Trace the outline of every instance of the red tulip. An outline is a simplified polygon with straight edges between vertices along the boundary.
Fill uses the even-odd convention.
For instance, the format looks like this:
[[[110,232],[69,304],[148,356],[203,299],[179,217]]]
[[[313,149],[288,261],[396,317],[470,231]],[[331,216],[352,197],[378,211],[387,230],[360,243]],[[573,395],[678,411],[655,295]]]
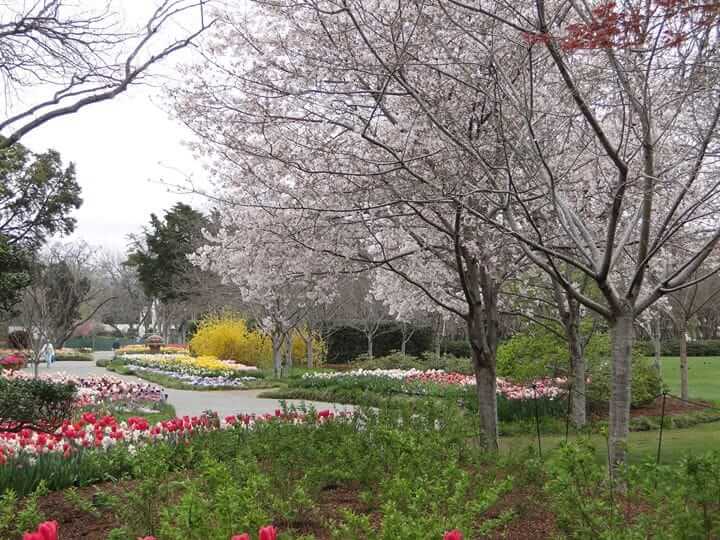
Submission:
[[[259,530],[259,540],[277,540],[277,530],[271,525],[263,527]]]
[[[459,530],[455,529],[445,533],[443,537],[443,540],[463,540],[463,535]]]
[[[249,535],[248,533],[244,533],[244,534],[232,536],[230,540],[251,540]]]
[[[58,540],[58,523],[55,521],[47,521],[40,524],[36,532],[26,532],[23,536],[23,540]]]

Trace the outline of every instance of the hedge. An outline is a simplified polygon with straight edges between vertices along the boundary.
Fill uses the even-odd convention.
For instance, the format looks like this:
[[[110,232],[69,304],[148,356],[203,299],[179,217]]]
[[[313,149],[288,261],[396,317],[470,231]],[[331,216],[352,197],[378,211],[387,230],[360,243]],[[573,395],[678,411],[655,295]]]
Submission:
[[[363,332],[354,327],[345,325],[337,328],[327,339],[327,363],[340,364],[350,362],[360,355],[367,354],[367,338]],[[400,324],[395,322],[381,323],[373,342],[373,356],[385,356],[394,351],[400,350],[402,341],[402,332]],[[406,345],[406,353],[415,356],[432,349],[433,338],[432,329],[428,327],[417,327]]]
[[[696,340],[687,342],[687,348],[688,356],[696,356],[700,357],[707,356],[720,356],[720,340]],[[680,344],[678,339],[673,340],[668,340],[661,342],[661,356],[679,356],[680,352]],[[639,341],[635,344],[644,356],[653,356],[655,353],[654,344],[650,341]]]

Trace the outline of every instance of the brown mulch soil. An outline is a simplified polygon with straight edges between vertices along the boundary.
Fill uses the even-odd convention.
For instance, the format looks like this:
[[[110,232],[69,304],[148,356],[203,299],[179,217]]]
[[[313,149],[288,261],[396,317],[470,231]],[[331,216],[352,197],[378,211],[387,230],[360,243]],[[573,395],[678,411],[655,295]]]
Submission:
[[[78,508],[67,500],[63,490],[51,493],[40,499],[39,504],[40,510],[47,519],[58,521],[61,540],[105,540],[111,530],[120,526],[112,513],[104,508],[98,515],[93,515]],[[97,492],[102,491],[104,494],[118,496],[132,488],[130,480],[121,482],[102,484],[78,489],[78,494],[90,502]]]
[[[520,489],[507,494],[485,514],[484,519],[495,519],[505,510],[513,510],[516,515],[509,523],[495,530],[491,534],[473,540],[517,539],[522,540],[551,538],[556,532],[554,516],[538,503],[541,495],[530,489]],[[360,500],[360,489],[352,486],[330,486],[322,492],[313,510],[292,523],[275,523],[280,529],[291,528],[302,534],[311,535],[318,540],[329,540],[331,536],[326,524],[330,521],[340,519],[342,510],[351,510],[358,514],[368,515],[373,526],[380,526],[382,515],[375,509],[370,508]],[[47,519],[58,521],[62,540],[105,540],[111,530],[120,526],[111,511],[102,508],[96,515],[83,511],[67,500],[63,491],[48,494],[40,500],[40,508]],[[109,483],[77,489],[78,493],[87,500],[92,500],[94,494],[100,491],[107,495],[121,496],[134,486],[132,481],[123,481],[116,483]]]
[[[516,516],[507,524],[498,528],[485,538],[494,540],[505,539],[521,540],[546,539],[553,538],[557,533],[554,515],[548,511],[546,506],[540,503],[544,495],[537,488],[520,488],[507,494],[485,514],[486,518],[491,519],[499,517],[504,511],[512,510]]]
[[[702,401],[693,401],[693,403],[688,403],[670,395],[667,395],[665,405],[665,416],[676,416],[706,410],[710,410],[715,406],[711,403]],[[652,403],[636,408],[632,408],[630,412],[631,417],[660,417],[662,414],[662,396],[655,399]],[[608,420],[608,410],[597,410],[592,413],[592,420]]]
[[[665,402],[665,415],[669,416],[686,414],[703,410],[713,406],[712,404],[699,401],[692,403],[688,403],[667,394]],[[656,416],[658,417],[662,415],[662,403],[663,399],[662,396],[657,398],[650,404],[637,408],[631,410],[631,416],[635,417],[644,416]]]

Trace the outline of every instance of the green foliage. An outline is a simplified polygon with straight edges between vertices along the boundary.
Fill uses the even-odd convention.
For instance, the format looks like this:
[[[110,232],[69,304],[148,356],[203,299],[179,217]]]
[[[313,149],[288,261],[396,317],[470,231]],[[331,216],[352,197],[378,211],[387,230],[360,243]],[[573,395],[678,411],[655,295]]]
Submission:
[[[143,241],[138,243],[134,252],[130,253],[126,264],[137,269],[139,279],[147,296],[153,298],[157,298],[164,302],[176,300],[184,300],[192,296],[190,276],[191,264],[187,256],[195,251],[202,241],[202,230],[208,223],[207,217],[184,203],[177,203],[161,218],[152,213],[150,226],[145,230]]]
[[[0,377],[0,423],[6,431],[19,431],[25,428],[32,428],[50,432],[57,428],[64,420],[69,418],[72,412],[76,389],[73,383],[63,384],[51,382],[39,379],[25,380],[10,380]]]
[[[45,483],[41,482],[34,491],[27,496],[24,500],[20,501],[15,491],[11,489],[6,489],[0,497],[0,538],[18,538],[22,536],[24,532],[36,529],[39,523],[44,520],[44,515],[40,512],[38,503],[40,498],[48,493]]]
[[[559,529],[565,538],[586,538],[635,540],[650,538],[664,540],[717,538],[720,533],[720,521],[717,510],[720,506],[720,455],[717,451],[698,456],[688,456],[675,466],[659,466],[651,462],[631,466],[616,481],[627,486],[627,493],[620,494],[615,490],[605,468],[597,464],[592,447],[586,439],[575,443],[561,446],[549,462],[545,471],[545,489]]]
[[[569,355],[566,342],[546,330],[538,329],[533,329],[525,333],[517,334],[499,346],[497,353],[497,372],[499,376],[508,377],[514,380],[531,380],[557,374],[562,370],[566,370],[569,360]]]
[[[641,406],[650,402],[663,392],[664,388],[661,377],[648,359],[636,356],[632,360],[631,401],[633,407]],[[609,361],[601,361],[590,364],[588,371],[590,382],[587,388],[588,399],[591,403],[600,404],[605,403],[609,400],[611,388],[611,366]]]
[[[80,187],[76,180],[74,164],[64,167],[58,152],[51,150],[41,154],[34,154],[21,144],[17,143],[9,147],[0,149],[0,311],[9,311],[20,301],[20,291],[30,283],[31,258],[47,238],[55,234],[69,234],[75,229],[75,219],[70,213],[81,206]]]

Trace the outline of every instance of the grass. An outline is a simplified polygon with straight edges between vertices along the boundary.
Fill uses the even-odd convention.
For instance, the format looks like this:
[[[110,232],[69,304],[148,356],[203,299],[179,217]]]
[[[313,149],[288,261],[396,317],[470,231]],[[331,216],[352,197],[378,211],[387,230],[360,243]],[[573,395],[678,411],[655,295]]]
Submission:
[[[720,430],[716,422],[694,426],[693,428],[665,430],[663,434],[663,439],[661,453],[661,462],[666,464],[676,462],[688,454],[699,455],[711,450],[720,448]],[[642,432],[631,432],[629,443],[629,462],[637,463],[650,459],[655,460],[657,455],[659,435],[659,431],[646,431]],[[530,435],[521,435],[501,438],[501,450],[506,453],[510,453],[524,450],[531,446],[537,449],[537,437]],[[596,449],[598,462],[607,463],[607,447],[605,438],[600,434],[590,435],[590,439]],[[558,447],[565,439],[564,435],[551,434],[541,436],[541,445],[544,454]],[[571,433],[568,440],[572,440],[578,436]]]
[[[689,394],[691,398],[720,402],[720,357],[688,357]],[[661,370],[663,379],[670,389],[671,393],[675,395],[680,395],[680,357],[661,357]]]

